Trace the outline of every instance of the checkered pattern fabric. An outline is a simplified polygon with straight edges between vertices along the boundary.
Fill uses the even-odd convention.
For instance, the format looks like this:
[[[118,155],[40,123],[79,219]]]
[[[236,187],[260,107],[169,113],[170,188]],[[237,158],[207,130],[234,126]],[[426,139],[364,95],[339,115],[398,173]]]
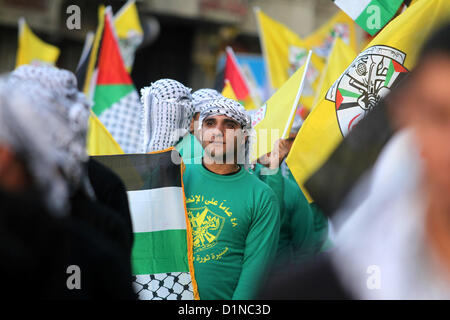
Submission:
[[[140,131],[140,116],[141,108],[138,93],[134,90],[114,104],[102,113],[99,118],[125,153],[138,153],[141,144]]]
[[[223,98],[222,94],[217,91],[213,89],[205,88],[196,91],[192,94],[194,111],[196,113],[201,112],[202,108],[208,103],[214,100],[214,99]]]
[[[133,284],[134,288],[137,293],[140,300],[194,300],[194,296],[192,282],[189,273],[179,272],[174,272],[170,273],[166,273],[147,275],[138,275],[133,277]]]
[[[191,89],[186,87],[178,81],[170,79],[161,79],[144,88],[141,91],[142,110],[141,115],[142,124],[141,129],[142,143],[143,141],[141,152],[145,153],[155,151],[162,150],[175,145],[182,136],[187,133],[194,111],[192,104]]]

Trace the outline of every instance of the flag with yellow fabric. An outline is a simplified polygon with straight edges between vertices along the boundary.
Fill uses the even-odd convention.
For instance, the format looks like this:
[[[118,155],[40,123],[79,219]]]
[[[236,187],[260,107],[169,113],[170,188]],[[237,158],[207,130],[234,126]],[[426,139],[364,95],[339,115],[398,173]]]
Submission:
[[[98,9],[98,23],[94,38],[91,42],[89,46],[88,53],[83,55],[75,73],[76,74],[79,90],[83,92],[87,96],[91,98],[93,97],[96,80],[96,69],[98,54],[104,28],[104,20],[106,7],[104,5],[100,5]]]
[[[317,30],[304,39],[307,46],[313,49],[316,54],[324,59],[328,57],[332,48],[335,39],[340,38],[356,52],[357,52],[361,49],[358,45],[354,21],[344,12],[341,10],[337,13]]]
[[[144,33],[141,25],[135,0],[129,0],[114,16],[114,26],[118,36],[120,51],[127,70],[130,74],[133,64],[136,50],[143,41]]]
[[[322,72],[321,76],[317,90],[317,94],[313,105],[315,106],[319,101],[323,97],[325,97],[326,93],[338,77],[344,72],[346,67],[353,61],[357,54],[355,50],[344,42],[341,38],[337,37],[334,41],[332,49],[328,57],[326,65]]]
[[[258,8],[254,9],[259,23],[259,33],[261,40],[262,50],[267,67],[267,71],[272,89],[279,89],[305,62],[310,48],[305,41],[283,24],[271,18]],[[307,72],[304,92],[304,96],[314,96],[314,91],[317,86],[320,74],[324,66],[324,61],[313,52],[311,59],[311,64]]]
[[[18,47],[16,59],[16,68],[21,65],[29,64],[36,65],[40,65],[44,64],[55,65],[60,53],[60,49],[43,41],[35,35],[27,24],[24,18],[20,18],[18,24],[19,31],[18,40]]]
[[[297,182],[310,201],[313,201],[302,184],[323,164],[346,134],[395,86],[416,64],[418,53],[423,42],[433,29],[437,27],[442,21],[450,19],[450,1],[444,0],[418,1],[389,23],[353,61],[329,89],[326,94],[304,122],[295,140],[286,162]]]
[[[119,145],[93,112],[91,111],[89,119],[88,127],[87,140],[87,153],[91,156],[105,155],[109,155],[124,154],[124,152]]]
[[[238,101],[235,93],[232,87],[231,86],[230,82],[227,80],[225,80],[225,84],[221,94],[225,97],[233,100]]]
[[[251,151],[250,160],[253,161],[265,154],[271,151],[275,141],[283,137],[283,133],[289,133],[294,118],[290,116],[293,109],[295,110],[297,106],[302,83],[305,78],[304,76],[306,63],[294,73],[285,83],[262,107],[258,109],[252,115],[252,127],[256,136],[255,142]]]

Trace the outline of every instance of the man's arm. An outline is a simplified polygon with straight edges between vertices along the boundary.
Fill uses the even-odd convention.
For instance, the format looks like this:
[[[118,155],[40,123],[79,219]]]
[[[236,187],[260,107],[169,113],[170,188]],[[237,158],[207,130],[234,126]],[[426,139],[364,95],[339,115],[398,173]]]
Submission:
[[[232,298],[233,300],[248,299],[254,299],[258,289],[262,285],[267,271],[275,256],[278,243],[280,227],[280,219],[279,204],[277,199],[272,191],[268,189],[269,196],[263,198],[259,207],[255,209],[253,219],[246,239],[246,243],[241,274],[236,287]]]

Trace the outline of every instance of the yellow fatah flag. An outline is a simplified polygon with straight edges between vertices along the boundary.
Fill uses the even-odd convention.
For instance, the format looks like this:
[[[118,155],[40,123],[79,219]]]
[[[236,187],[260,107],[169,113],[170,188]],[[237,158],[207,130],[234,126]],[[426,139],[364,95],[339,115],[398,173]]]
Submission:
[[[325,58],[329,55],[330,52],[335,39],[339,37],[357,53],[360,49],[358,45],[355,29],[355,23],[344,11],[340,11],[318,29],[305,39],[306,45],[312,48],[320,57]]]
[[[100,5],[98,9],[98,23],[97,28],[89,56],[87,57],[86,74],[83,80],[82,86],[83,90],[82,90],[85,95],[91,98],[93,97],[94,92],[93,88],[95,88],[95,68],[97,63],[98,53],[103,32],[104,28],[104,22],[105,10],[106,10],[104,5]]]
[[[139,18],[137,7],[135,1],[131,0],[126,3],[116,14],[114,17],[114,24],[118,37],[121,54],[128,72],[130,73],[133,65],[135,52],[139,45],[142,43],[144,34]]]
[[[294,117],[293,117],[288,125],[289,118],[299,90],[306,66],[302,65],[285,83],[267,102],[252,115],[252,127],[255,131],[256,137],[251,153],[250,160],[253,161],[265,154],[271,151],[275,141],[281,138],[287,127],[287,133],[289,133]]]
[[[57,47],[44,42],[34,34],[27,24],[24,18],[19,18],[19,26],[18,47],[16,61],[16,67],[27,64],[37,65],[46,64],[55,65],[61,51]]]
[[[124,152],[119,145],[93,112],[91,111],[89,119],[89,124],[87,136],[87,153],[91,156],[103,155],[107,155],[124,154]]]
[[[305,121],[298,134],[286,161],[297,182],[309,200],[313,201],[303,186],[304,182],[324,163],[343,138],[377,103],[384,96],[415,66],[419,50],[423,42],[433,29],[440,25],[442,21],[450,19],[450,0],[432,0],[430,1],[419,1],[388,24],[356,58],[333,84]]]
[[[279,89],[288,80],[290,76],[304,64],[308,55],[309,47],[299,36],[284,25],[268,16],[259,9],[255,10],[259,25],[259,29],[263,52],[267,67],[267,70],[271,85],[273,89]],[[314,53],[311,58],[311,65],[308,69],[307,82],[313,87],[308,89],[308,85],[305,85],[305,95],[314,95],[313,89],[317,86],[320,73],[324,66],[323,60]]]
[[[348,65],[353,61],[357,54],[355,51],[340,38],[336,38],[334,44],[330,53],[327,60],[327,63],[322,73],[317,90],[317,94],[314,102],[314,106],[319,102],[321,98],[325,97],[326,93],[336,80],[345,70]]]
[[[227,80],[225,80],[225,85],[222,91],[222,95],[227,98],[232,99],[236,101],[238,101],[233,89],[231,86],[230,82]]]

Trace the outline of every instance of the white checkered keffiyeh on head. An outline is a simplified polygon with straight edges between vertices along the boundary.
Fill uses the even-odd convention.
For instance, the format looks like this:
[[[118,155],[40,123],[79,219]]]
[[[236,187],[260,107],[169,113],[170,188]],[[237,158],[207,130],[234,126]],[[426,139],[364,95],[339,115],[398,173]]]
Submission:
[[[47,111],[47,104],[64,104],[64,100],[50,94],[37,84],[28,81],[18,82],[12,82],[0,79],[0,143],[8,145],[24,162],[32,178],[33,184],[41,195],[50,213],[57,215],[67,214],[69,210],[69,185],[66,178],[60,172],[61,164],[68,160],[66,155],[59,146],[72,143],[73,136],[67,128],[68,124],[60,114]]]
[[[78,91],[76,77],[72,72],[49,66],[36,66],[26,65],[21,66],[11,73],[9,81],[13,84],[22,83],[27,83],[33,93],[29,92],[30,98],[44,105],[40,110],[43,115],[50,113],[58,117],[60,121],[65,123],[67,135],[71,139],[62,141],[58,136],[60,133],[55,134],[55,140],[54,144],[63,159],[60,164],[61,169],[71,185],[71,192],[75,191],[80,185],[89,196],[94,197],[94,193],[87,176],[86,169],[83,164],[88,161],[88,156],[86,152],[86,141],[90,104],[87,98],[82,93]]]
[[[86,140],[85,137],[87,130],[89,114],[89,111],[92,104],[83,93],[78,90],[76,77],[72,72],[54,67],[50,66],[40,66],[24,65],[19,67],[11,73],[11,80],[26,80],[35,81],[45,88],[52,91],[58,96],[63,97],[69,101],[70,108],[68,110],[68,115],[71,120],[71,127],[75,130],[85,135],[83,137],[80,136],[80,142],[85,144]]]
[[[204,105],[200,114],[199,121],[201,126],[203,120],[210,116],[219,115],[224,115],[235,120],[241,125],[243,129],[251,129],[251,119],[242,105],[236,101],[232,99],[222,97],[211,101]]]
[[[245,156],[244,163],[246,170],[249,164],[249,160],[250,146],[252,142],[252,138],[250,134],[252,129],[251,122],[251,117],[247,113],[245,109],[241,104],[234,100],[227,98],[223,97],[209,102],[202,109],[199,119],[199,129],[201,129],[204,120],[211,116],[222,115],[229,117],[236,121],[241,125],[247,136],[247,140],[245,144]]]
[[[221,93],[220,93],[214,89],[207,88],[203,88],[196,91],[192,94],[193,101],[194,113],[198,113],[202,111],[201,110],[205,105],[213,100],[223,97]]]
[[[181,137],[185,135],[188,131],[190,123],[194,113],[192,102],[191,89],[186,87],[176,80],[168,79],[162,79],[141,90],[141,101],[143,105],[142,119],[142,124],[141,128],[143,137],[143,143],[142,152],[144,153],[166,149],[175,145]]]

